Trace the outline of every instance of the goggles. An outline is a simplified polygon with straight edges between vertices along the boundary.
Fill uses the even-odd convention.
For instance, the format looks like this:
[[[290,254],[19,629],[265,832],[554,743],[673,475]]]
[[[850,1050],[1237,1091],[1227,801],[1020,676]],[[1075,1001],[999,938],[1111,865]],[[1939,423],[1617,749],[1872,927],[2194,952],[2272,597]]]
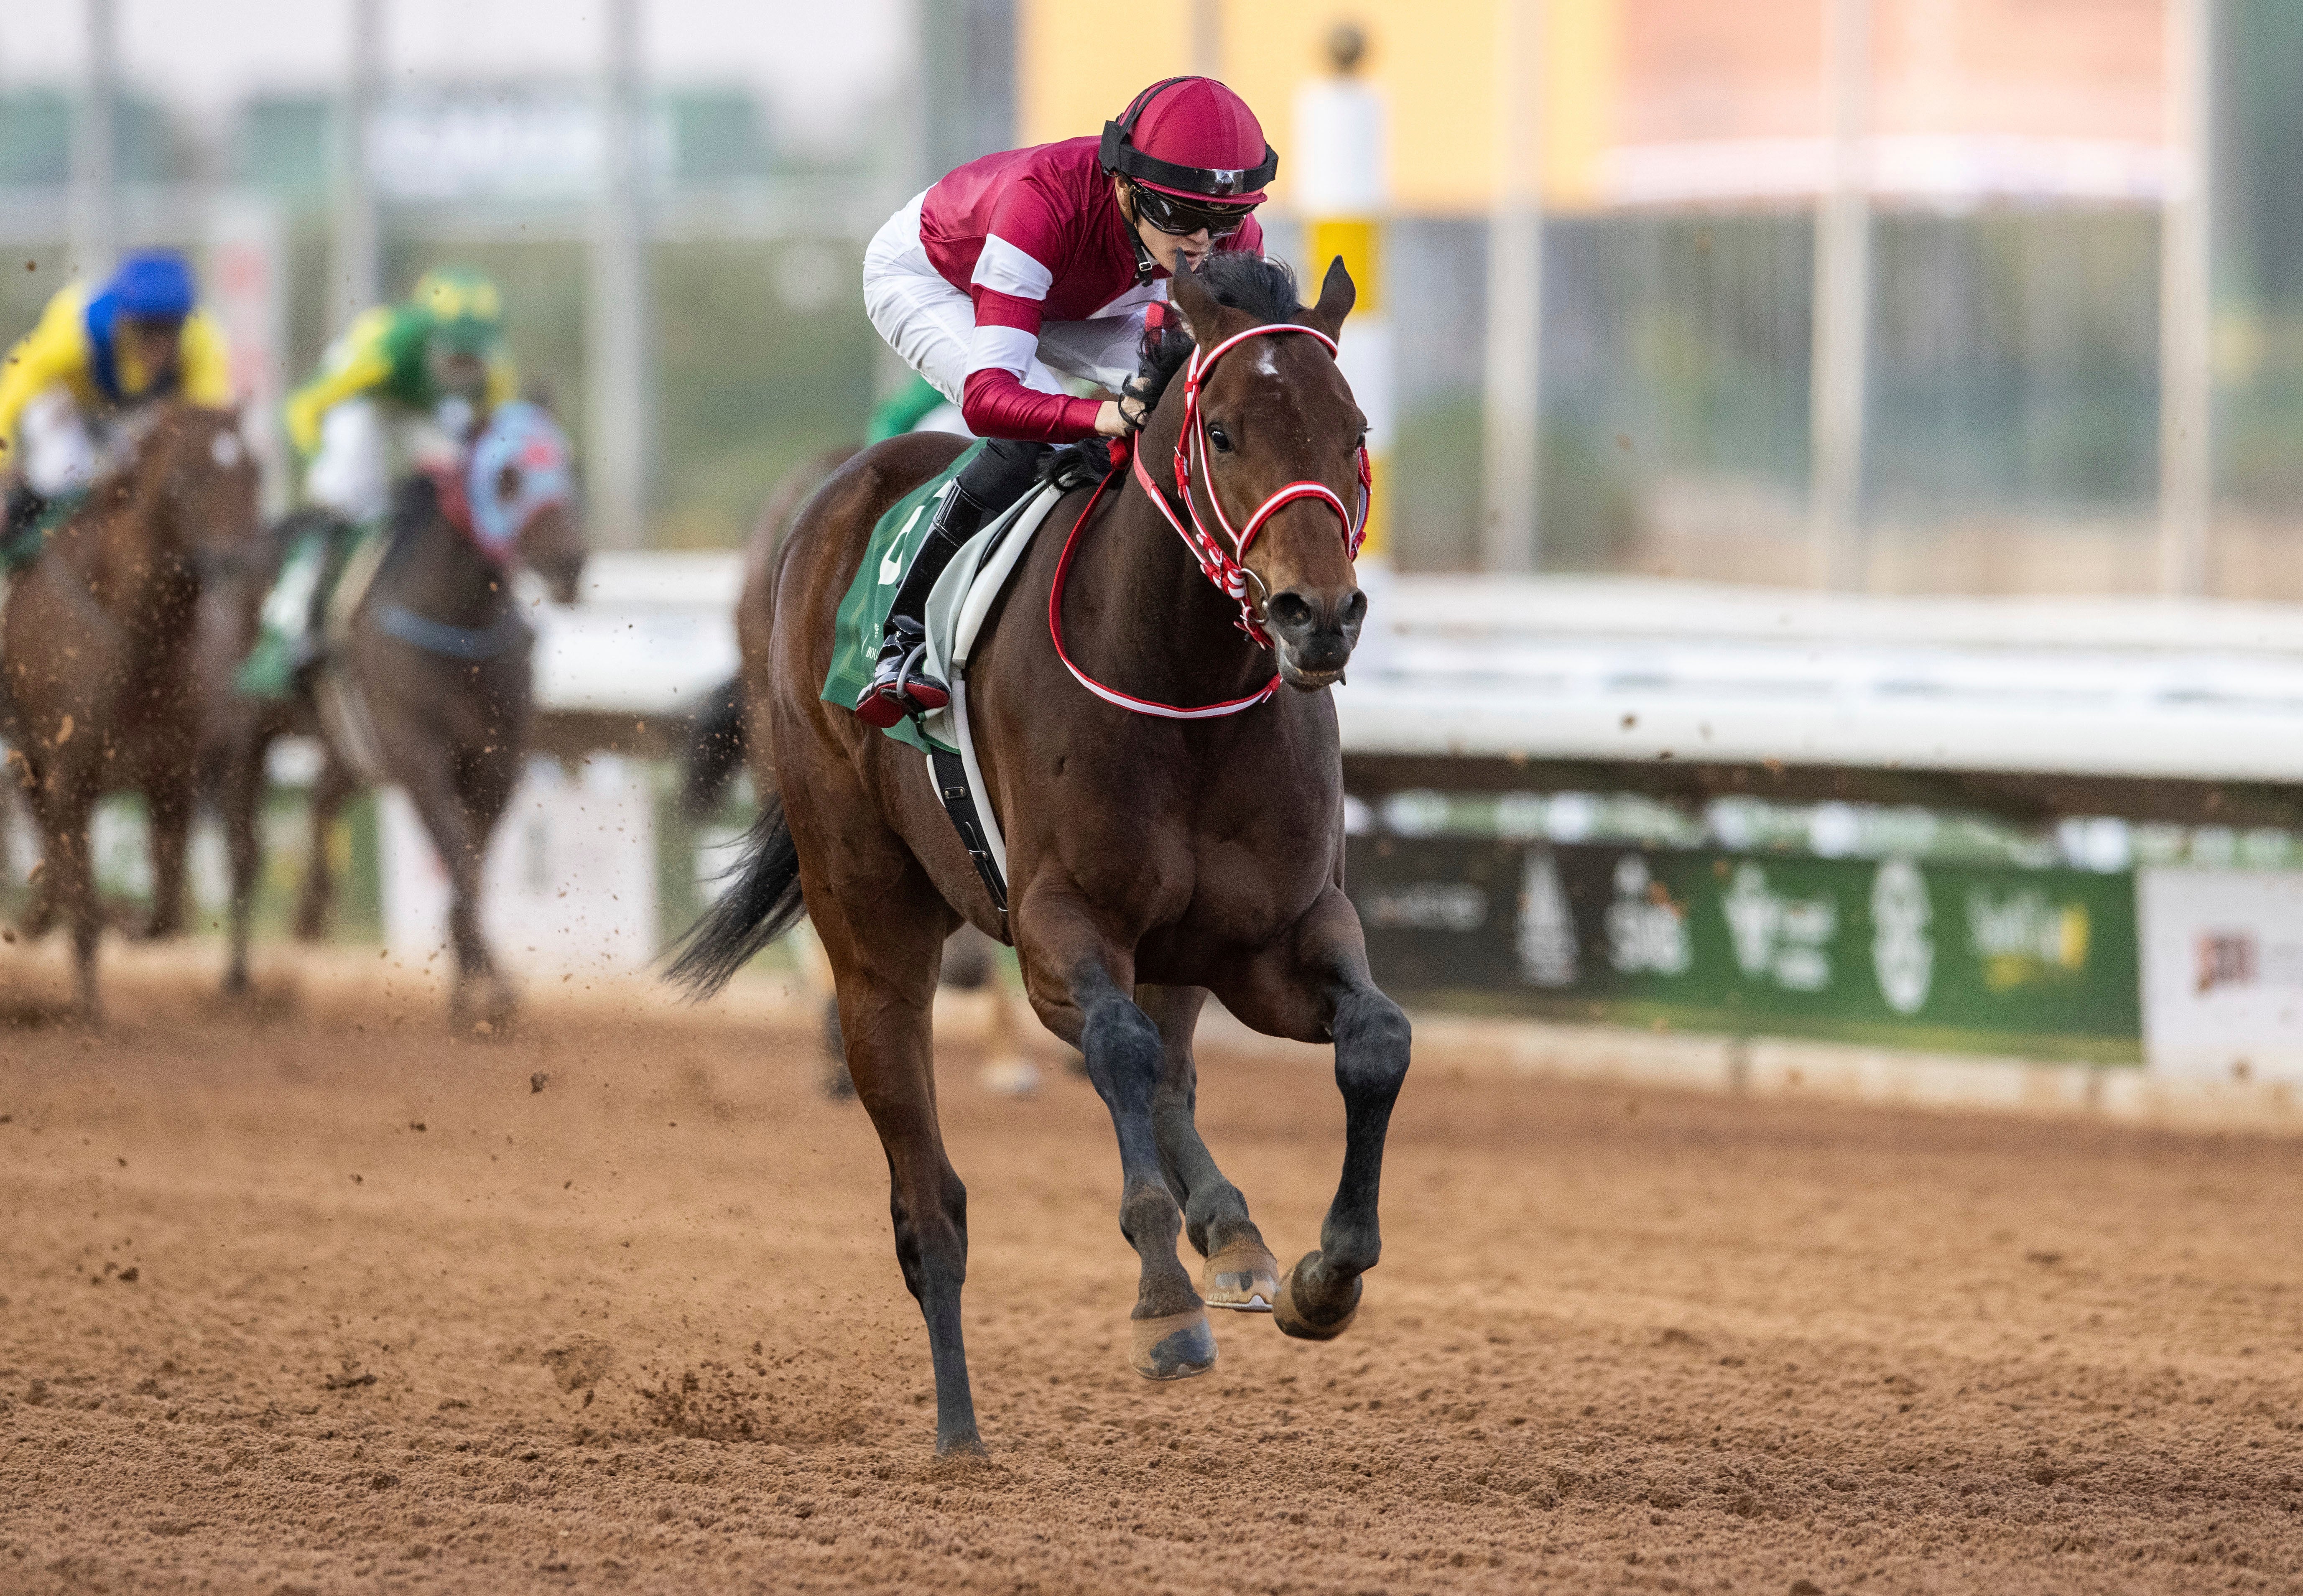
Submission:
[[[1229,204],[1185,198],[1131,180],[1129,185],[1137,215],[1162,232],[1183,238],[1203,230],[1214,240],[1227,239],[1238,232],[1255,207],[1253,204]]]

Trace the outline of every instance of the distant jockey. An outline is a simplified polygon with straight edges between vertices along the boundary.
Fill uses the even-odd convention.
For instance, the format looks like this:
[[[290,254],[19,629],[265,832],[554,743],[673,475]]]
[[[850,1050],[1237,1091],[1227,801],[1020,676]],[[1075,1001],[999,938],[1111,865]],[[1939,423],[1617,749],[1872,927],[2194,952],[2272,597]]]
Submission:
[[[287,400],[284,419],[292,446],[307,460],[302,493],[312,511],[264,604],[258,638],[235,678],[240,692],[274,699],[290,693],[298,672],[317,657],[314,612],[350,559],[350,529],[381,528],[390,514],[396,485],[422,469],[459,474],[466,453],[495,410],[519,397],[519,377],[503,342],[504,307],[500,289],[489,278],[468,269],[443,268],[426,274],[405,304],[375,307],[358,317],[325,353],[316,374]]]
[[[503,302],[496,284],[476,272],[451,267],[426,274],[405,305],[375,307],[358,317],[325,355],[318,373],[286,401],[285,418],[291,442],[307,460],[304,492],[309,503],[354,525],[381,519],[389,508],[392,485],[416,464],[468,444],[495,407],[519,396],[519,376],[503,344]]]
[[[896,213],[870,243],[862,283],[871,322],[901,358],[958,408],[966,428],[990,442],[957,479],[895,600],[873,680],[855,706],[859,717],[879,727],[948,702],[946,685],[923,673],[924,603],[937,576],[969,536],[1026,491],[1050,446],[1096,435],[1122,436],[1143,426],[1142,402],[1070,397],[1059,372],[1118,394],[1137,373],[1146,305],[1167,298],[1168,280],[1218,249],[1260,252],[1263,235],[1253,215],[1278,166],[1255,115],[1236,92],[1210,78],[1168,79],[1143,91],[1101,134],[990,156],[958,168]]]
[[[105,436],[124,411],[174,393],[197,404],[224,409],[232,401],[225,342],[215,322],[197,308],[194,275],[181,255],[152,249],[128,255],[93,297],[83,284],[68,285],[51,297],[36,327],[12,349],[0,370],[0,478],[7,482],[4,528],[0,528],[0,558],[14,563],[36,552],[44,525],[56,520],[91,483],[101,464]]]

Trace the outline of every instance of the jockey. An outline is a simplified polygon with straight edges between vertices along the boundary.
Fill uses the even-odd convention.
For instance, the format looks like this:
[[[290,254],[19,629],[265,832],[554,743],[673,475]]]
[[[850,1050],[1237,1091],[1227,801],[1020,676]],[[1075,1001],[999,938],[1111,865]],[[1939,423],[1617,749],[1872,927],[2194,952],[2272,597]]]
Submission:
[[[284,418],[291,442],[307,460],[303,496],[318,515],[291,545],[262,608],[259,636],[235,678],[238,691],[264,699],[284,697],[319,647],[311,635],[316,604],[350,553],[345,529],[381,524],[389,513],[395,484],[418,467],[457,467],[495,410],[519,397],[519,377],[504,345],[502,294],[491,280],[469,269],[441,268],[425,274],[407,304],[375,307],[358,317],[325,354],[319,371],[287,401]]]
[[[468,269],[446,268],[426,274],[406,305],[375,307],[358,317],[325,354],[319,372],[286,401],[285,419],[291,441],[308,461],[304,487],[309,502],[348,523],[359,524],[380,519],[388,510],[393,483],[412,461],[460,450],[475,436],[494,408],[519,396],[518,375],[504,346],[502,292],[491,280]]]
[[[1168,281],[1216,249],[1260,252],[1263,235],[1253,214],[1278,165],[1253,113],[1234,91],[1209,77],[1168,79],[1143,91],[1101,134],[993,155],[959,167],[895,214],[868,246],[862,284],[871,322],[901,358],[959,409],[966,427],[989,442],[941,502],[932,528],[897,595],[873,680],[855,706],[859,718],[882,728],[949,702],[947,686],[922,673],[924,604],[936,578],[965,541],[1026,491],[1052,444],[1134,433],[1145,420],[1141,400],[1071,397],[1059,372],[1118,394],[1136,376],[1146,306],[1167,296]]]
[[[127,255],[101,290],[92,295],[80,284],[67,285],[50,299],[36,327],[11,350],[0,372],[0,476],[8,485],[0,554],[37,531],[51,506],[86,490],[98,469],[101,435],[112,420],[132,407],[174,393],[200,405],[224,409],[232,400],[225,343],[217,324],[197,308],[193,274],[182,257],[170,250],[149,250]]]

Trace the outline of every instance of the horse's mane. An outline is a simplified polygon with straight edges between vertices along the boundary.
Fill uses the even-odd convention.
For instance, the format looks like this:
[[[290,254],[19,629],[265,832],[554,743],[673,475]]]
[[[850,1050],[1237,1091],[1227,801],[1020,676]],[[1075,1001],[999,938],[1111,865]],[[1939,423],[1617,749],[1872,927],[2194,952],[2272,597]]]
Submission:
[[[1285,261],[1240,251],[1212,252],[1194,273],[1195,279],[1219,304],[1241,310],[1264,324],[1295,320],[1302,313],[1295,272]],[[1147,408],[1155,409],[1169,383],[1182,368],[1195,344],[1179,317],[1170,315],[1158,332],[1147,332],[1139,350],[1138,385]],[[1042,477],[1067,488],[1090,484],[1109,469],[1109,440],[1098,436],[1064,446],[1054,452],[1042,468]]]

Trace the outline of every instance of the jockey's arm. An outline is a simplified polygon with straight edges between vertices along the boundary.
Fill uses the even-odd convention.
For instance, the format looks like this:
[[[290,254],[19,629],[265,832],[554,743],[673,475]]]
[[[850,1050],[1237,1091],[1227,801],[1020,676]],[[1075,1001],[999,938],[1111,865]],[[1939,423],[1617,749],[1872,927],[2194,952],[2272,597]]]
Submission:
[[[179,392],[186,401],[198,406],[218,410],[229,408],[233,400],[228,347],[220,325],[204,311],[195,311],[184,323],[179,351]]]
[[[376,308],[358,317],[330,352],[319,374],[290,397],[284,407],[284,420],[292,444],[299,454],[309,456],[319,449],[322,419],[333,407],[379,386],[392,376],[392,362],[384,341],[392,323],[390,308]]]
[[[960,406],[964,421],[977,436],[1063,443],[1095,435],[1101,408],[1100,401],[1033,390],[1021,380],[1033,364],[1053,270],[1031,251],[1062,237],[1062,223],[1049,195],[1035,182],[1019,181],[1000,196],[970,281],[975,319]]]
[[[53,296],[37,325],[10,350],[0,368],[0,473],[20,470],[15,435],[22,412],[33,398],[51,386],[80,377],[88,370],[90,356],[83,319],[86,300],[82,291],[68,288]]]

